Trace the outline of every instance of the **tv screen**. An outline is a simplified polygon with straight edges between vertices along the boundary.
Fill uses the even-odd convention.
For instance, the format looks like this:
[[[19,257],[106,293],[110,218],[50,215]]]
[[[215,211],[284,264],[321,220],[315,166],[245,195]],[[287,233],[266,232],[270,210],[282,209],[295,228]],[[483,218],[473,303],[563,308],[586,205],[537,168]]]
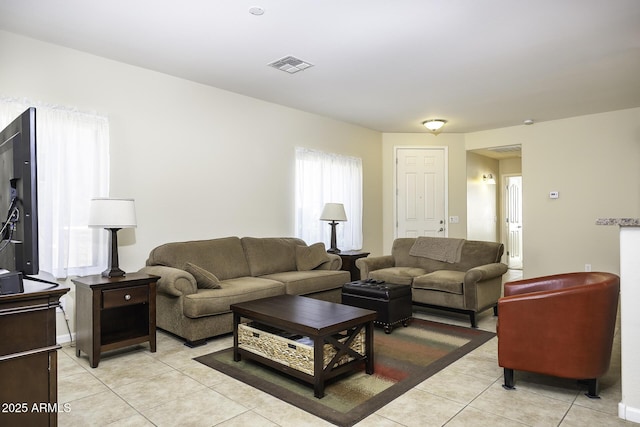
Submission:
[[[0,217],[2,221],[1,229],[0,256],[0,269],[21,272],[26,275],[34,275],[39,273],[38,250],[37,178],[36,153],[36,108],[29,108],[0,132]]]

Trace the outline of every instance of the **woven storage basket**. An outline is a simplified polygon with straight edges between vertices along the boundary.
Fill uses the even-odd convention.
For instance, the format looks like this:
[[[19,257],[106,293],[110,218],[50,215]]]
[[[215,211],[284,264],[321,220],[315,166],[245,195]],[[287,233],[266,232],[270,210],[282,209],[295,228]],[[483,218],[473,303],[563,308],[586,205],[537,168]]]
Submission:
[[[310,375],[314,375],[314,355],[313,346],[301,343],[283,336],[257,328],[255,324],[240,324],[238,328],[238,343],[239,347],[292,368]],[[351,349],[362,355],[365,355],[365,334],[363,328],[356,336],[351,344]],[[333,345],[325,344],[323,367],[326,367],[337,352]],[[343,355],[338,361],[335,366],[341,365],[355,359],[348,355]],[[346,342],[347,336],[337,339],[341,342]]]

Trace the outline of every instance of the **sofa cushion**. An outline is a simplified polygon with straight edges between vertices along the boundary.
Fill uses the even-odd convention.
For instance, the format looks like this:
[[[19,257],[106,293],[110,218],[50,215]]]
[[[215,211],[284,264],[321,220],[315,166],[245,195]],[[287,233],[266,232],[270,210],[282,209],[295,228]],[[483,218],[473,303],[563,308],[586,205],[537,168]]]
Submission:
[[[350,272],[339,270],[309,270],[307,271],[293,271],[276,273],[260,277],[279,281],[285,285],[285,293],[295,295],[302,295],[340,288],[346,283],[350,281]]]
[[[415,278],[413,282],[413,288],[438,291],[461,295],[463,294],[463,285],[465,274],[465,272],[446,270],[441,270],[423,275]]]
[[[241,277],[220,282],[221,289],[199,289],[197,293],[188,295],[184,297],[184,315],[190,318],[197,318],[230,312],[230,305],[237,303],[284,294],[285,288],[282,283],[269,279],[249,277]]]
[[[461,260],[459,264],[460,268],[459,271],[466,271],[472,268],[488,264],[500,262],[504,251],[504,244],[496,242],[466,240],[462,249]]]
[[[294,238],[263,238],[245,237],[241,239],[242,245],[250,271],[250,275],[256,277],[268,274],[287,271],[293,271],[297,270],[295,248],[300,245],[306,245],[306,243],[300,239]]]
[[[393,241],[392,252],[395,266],[423,268],[428,273],[440,270],[465,271],[478,266],[499,262],[503,254],[504,248],[503,244],[495,242],[465,240],[461,250],[460,261],[456,263],[450,263],[439,261],[424,257],[410,255],[410,251],[417,238],[398,238]]]
[[[423,276],[426,272],[424,269],[411,267],[390,267],[372,271],[369,273],[369,277],[378,280],[382,280],[389,283],[396,284],[401,284],[408,285],[412,284],[414,277]]]
[[[196,241],[167,243],[157,247],[152,250],[146,263],[147,266],[162,265],[182,269],[186,262],[190,262],[214,274],[220,281],[228,279],[246,276],[250,276],[250,270],[245,258],[241,241],[237,236],[224,238]]]
[[[320,242],[321,243],[316,243],[309,246],[303,245],[297,245],[295,248],[295,253],[297,270],[302,271],[311,270],[319,266],[325,262],[329,261],[329,259],[324,243]]]
[[[183,270],[193,275],[196,281],[198,288],[209,289],[219,289],[220,287],[219,279],[212,273],[192,263],[187,262],[184,266]]]

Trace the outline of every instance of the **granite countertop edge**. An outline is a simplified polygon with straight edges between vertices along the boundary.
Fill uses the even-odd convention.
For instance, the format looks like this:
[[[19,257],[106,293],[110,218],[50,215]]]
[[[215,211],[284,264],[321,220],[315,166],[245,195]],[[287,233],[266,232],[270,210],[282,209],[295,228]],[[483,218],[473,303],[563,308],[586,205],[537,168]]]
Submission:
[[[596,225],[617,225],[621,227],[640,227],[640,218],[600,218],[596,220]]]

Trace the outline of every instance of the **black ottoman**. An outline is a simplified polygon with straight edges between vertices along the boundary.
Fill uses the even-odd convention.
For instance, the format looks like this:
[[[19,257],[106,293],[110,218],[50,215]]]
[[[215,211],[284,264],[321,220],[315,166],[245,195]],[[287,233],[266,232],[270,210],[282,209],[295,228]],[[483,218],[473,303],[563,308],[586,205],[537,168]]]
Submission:
[[[383,326],[386,334],[390,333],[394,325],[401,323],[406,327],[412,316],[412,308],[411,285],[405,285],[393,284],[371,279],[368,279],[346,283],[342,288],[342,303],[348,305],[377,311],[378,315],[377,319],[375,323]]]

